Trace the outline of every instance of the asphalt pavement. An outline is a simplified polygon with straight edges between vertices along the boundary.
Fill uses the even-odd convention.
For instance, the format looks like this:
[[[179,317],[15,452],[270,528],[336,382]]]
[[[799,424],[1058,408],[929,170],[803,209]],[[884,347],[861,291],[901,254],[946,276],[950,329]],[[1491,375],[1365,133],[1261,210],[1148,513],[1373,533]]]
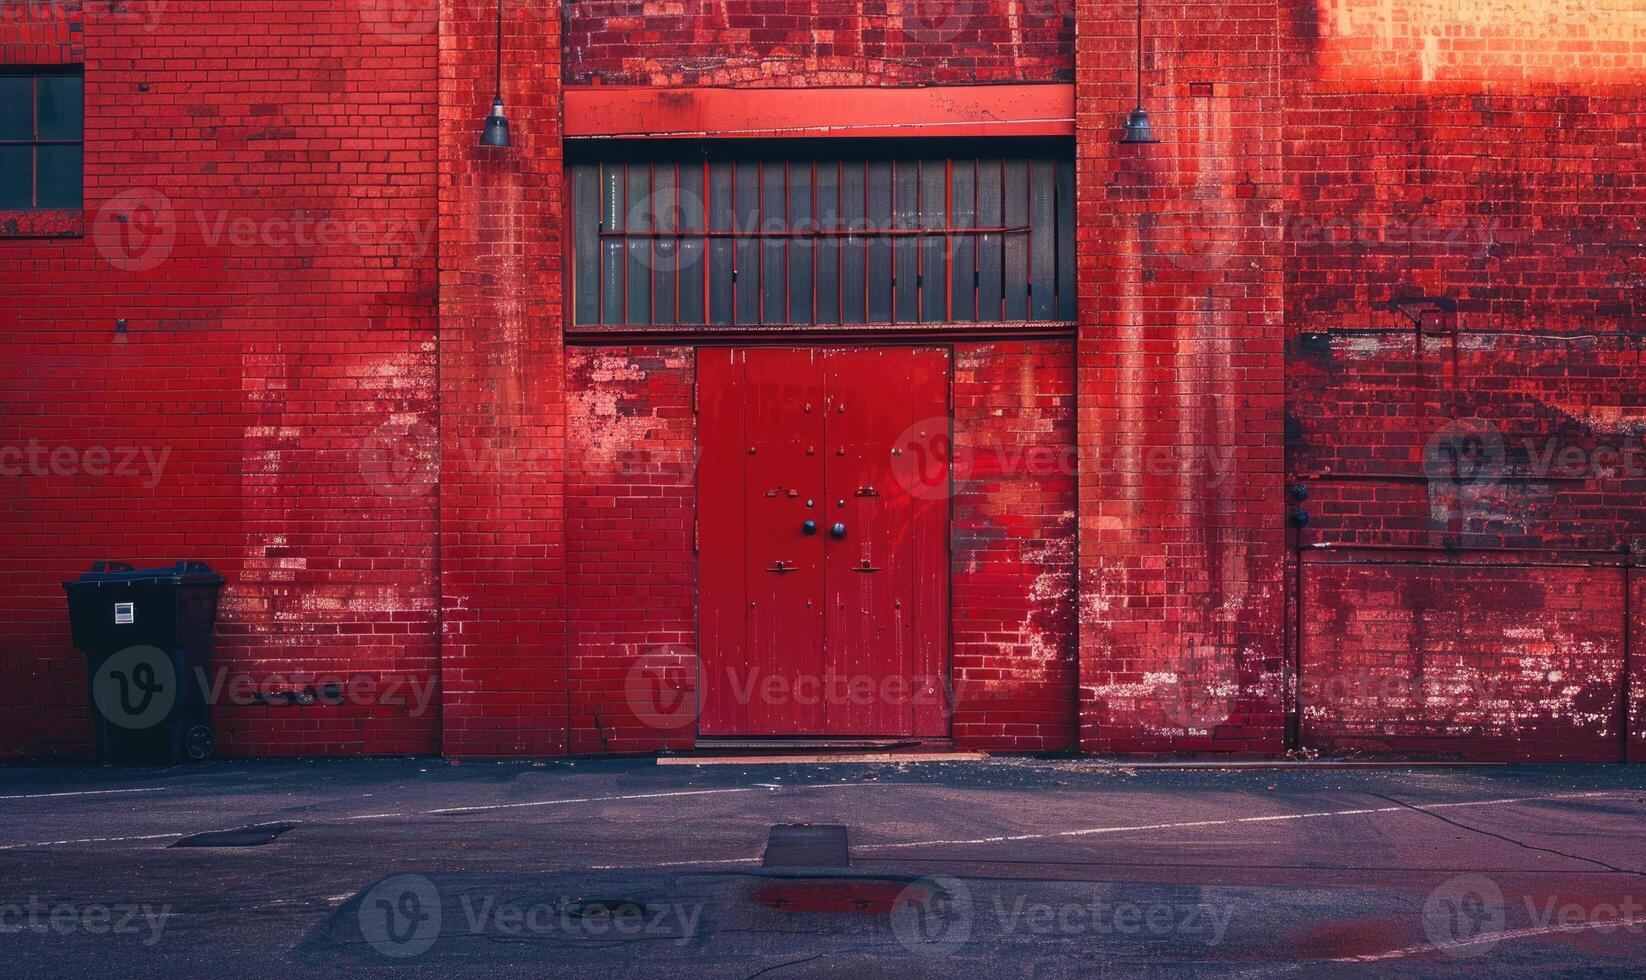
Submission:
[[[1646,767],[1532,766],[1160,770],[1083,760],[993,759],[985,761],[832,765],[661,767],[648,760],[447,763],[439,759],[223,761],[164,768],[0,766],[0,958],[16,976],[350,976],[915,977],[1640,976],[1646,963]]]

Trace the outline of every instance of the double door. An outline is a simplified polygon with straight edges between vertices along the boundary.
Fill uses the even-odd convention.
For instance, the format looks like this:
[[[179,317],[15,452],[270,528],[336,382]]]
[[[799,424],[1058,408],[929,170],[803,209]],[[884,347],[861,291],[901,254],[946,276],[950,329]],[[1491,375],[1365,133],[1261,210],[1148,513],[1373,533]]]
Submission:
[[[699,733],[704,736],[941,736],[947,733],[949,352],[940,348],[705,348],[698,354],[698,527],[701,676]]]

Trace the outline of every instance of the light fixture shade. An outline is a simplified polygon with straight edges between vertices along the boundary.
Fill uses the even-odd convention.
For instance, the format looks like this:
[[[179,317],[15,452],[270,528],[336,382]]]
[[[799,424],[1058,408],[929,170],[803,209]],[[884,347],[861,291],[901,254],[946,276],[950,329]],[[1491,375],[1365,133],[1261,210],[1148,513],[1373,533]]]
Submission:
[[[1126,144],[1150,144],[1159,142],[1153,133],[1147,112],[1139,105],[1131,111],[1126,121],[1124,133],[1120,142]]]
[[[490,114],[485,121],[483,133],[480,141],[482,146],[505,148],[511,146],[509,124],[504,114],[504,104],[501,98],[494,101]]]

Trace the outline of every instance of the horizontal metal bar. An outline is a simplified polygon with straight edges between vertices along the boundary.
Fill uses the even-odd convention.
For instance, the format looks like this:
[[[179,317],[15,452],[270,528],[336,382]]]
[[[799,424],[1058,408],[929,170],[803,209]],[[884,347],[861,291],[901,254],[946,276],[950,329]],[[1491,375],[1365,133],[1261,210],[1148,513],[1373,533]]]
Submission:
[[[976,228],[934,228],[827,230],[823,229],[743,232],[737,231],[599,231],[597,237],[645,240],[652,239],[726,239],[747,240],[793,238],[856,238],[869,239],[881,237],[952,237],[989,234],[1027,234],[1031,229],[1026,225]]]
[[[809,339],[825,339],[829,343],[858,342],[901,342],[932,343],[945,341],[968,342],[1018,340],[1073,341],[1076,324],[1067,321],[976,322],[893,322],[846,324],[640,325],[589,324],[565,327],[565,342],[578,346],[600,346],[629,343],[717,346],[769,343],[789,343]]]

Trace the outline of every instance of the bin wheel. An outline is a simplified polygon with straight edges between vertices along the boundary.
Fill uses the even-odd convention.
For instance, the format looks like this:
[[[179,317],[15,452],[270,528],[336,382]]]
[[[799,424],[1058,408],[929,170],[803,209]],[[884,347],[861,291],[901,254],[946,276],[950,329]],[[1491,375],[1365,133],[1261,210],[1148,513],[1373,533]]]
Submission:
[[[185,746],[188,757],[198,760],[207,758],[213,753],[215,746],[215,735],[212,729],[206,725],[194,725],[187,733]]]

